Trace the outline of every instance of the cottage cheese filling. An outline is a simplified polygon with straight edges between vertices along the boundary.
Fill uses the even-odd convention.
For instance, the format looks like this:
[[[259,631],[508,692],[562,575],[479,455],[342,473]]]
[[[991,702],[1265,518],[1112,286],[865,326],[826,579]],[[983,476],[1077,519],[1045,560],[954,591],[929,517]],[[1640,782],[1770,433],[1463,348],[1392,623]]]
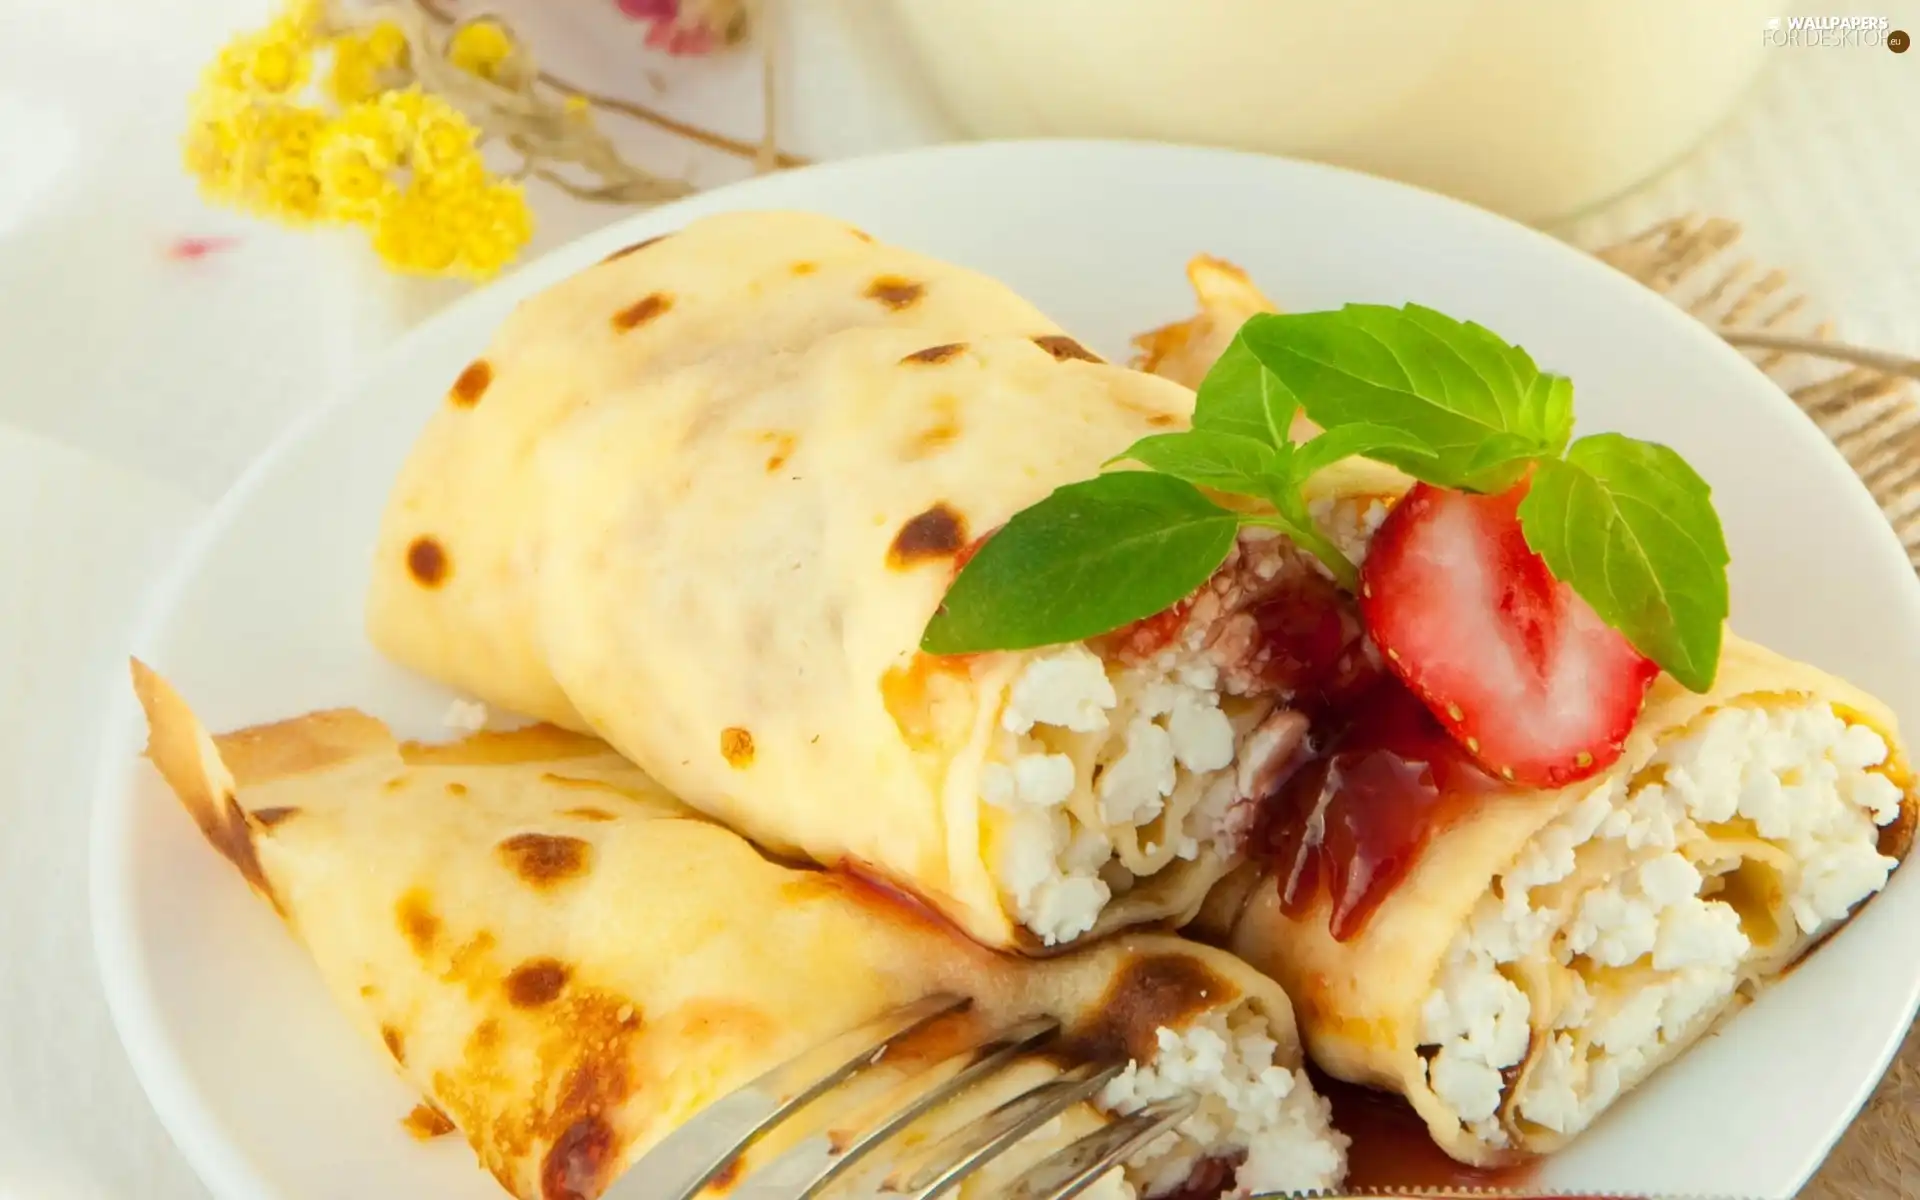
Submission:
[[[1301,578],[1325,573],[1316,561],[1271,529],[1248,528],[1220,572],[1192,598],[1179,627],[1149,652],[1125,645],[1104,659],[1082,644],[1063,647],[1032,657],[1011,687],[980,784],[981,800],[1002,815],[988,835],[988,859],[1006,903],[1019,922],[1049,945],[1068,942],[1092,929],[1107,904],[1142,878],[1209,852],[1225,860],[1237,854],[1255,813],[1305,739],[1307,721],[1284,707],[1289,695],[1266,674],[1275,649],[1260,631],[1257,607]],[[1357,561],[1387,510],[1378,498],[1362,497],[1316,508],[1317,518]],[[1368,651],[1354,618],[1355,644]]]
[[[1161,1196],[1183,1187],[1206,1158],[1240,1159],[1229,1195],[1326,1189],[1337,1185],[1345,1174],[1348,1139],[1331,1128],[1329,1103],[1314,1092],[1304,1072],[1275,1064],[1276,1045],[1259,1015],[1241,1008],[1228,1015],[1214,1011],[1182,1030],[1161,1027],[1157,1032],[1157,1053],[1150,1066],[1132,1062],[1097,1098],[1101,1109],[1124,1116],[1159,1100],[1198,1094],[1201,1105],[1165,1136],[1148,1145],[1124,1175],[1131,1189],[1122,1195]]]
[[[1741,987],[1775,971],[1883,886],[1897,861],[1878,852],[1879,831],[1900,817],[1901,791],[1881,770],[1890,751],[1879,733],[1846,720],[1824,702],[1787,707],[1729,706],[1666,746],[1634,780],[1601,787],[1539,836],[1530,852],[1497,882],[1453,944],[1420,1018],[1428,1084],[1475,1136],[1496,1147],[1511,1145],[1510,1126],[1574,1134],[1667,1056],[1709,1027]]]
[[[986,765],[981,778],[982,800],[1005,814],[996,837],[998,882],[1020,921],[1050,945],[1073,939],[1092,928],[1108,900],[1138,877],[1153,874],[1172,862],[1193,860],[1206,842],[1232,853],[1226,812],[1235,800],[1232,772],[1238,735],[1204,667],[1163,674],[1148,668],[1110,668],[1084,646],[1073,645],[1033,659],[1016,681],[1000,720],[1001,758]]]

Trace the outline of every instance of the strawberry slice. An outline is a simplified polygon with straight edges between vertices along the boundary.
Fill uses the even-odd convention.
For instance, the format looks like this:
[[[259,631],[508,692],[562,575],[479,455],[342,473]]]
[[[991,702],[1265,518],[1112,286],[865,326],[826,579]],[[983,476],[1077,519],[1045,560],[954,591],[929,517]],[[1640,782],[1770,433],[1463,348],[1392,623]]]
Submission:
[[[1419,484],[1394,508],[1376,534],[1362,569],[1361,609],[1364,622],[1393,669],[1469,752],[1502,778],[1527,786],[1560,786],[1591,775],[1617,760],[1658,670],[1567,585],[1555,579],[1525,541],[1516,511],[1527,484],[1498,495],[1476,495]]]

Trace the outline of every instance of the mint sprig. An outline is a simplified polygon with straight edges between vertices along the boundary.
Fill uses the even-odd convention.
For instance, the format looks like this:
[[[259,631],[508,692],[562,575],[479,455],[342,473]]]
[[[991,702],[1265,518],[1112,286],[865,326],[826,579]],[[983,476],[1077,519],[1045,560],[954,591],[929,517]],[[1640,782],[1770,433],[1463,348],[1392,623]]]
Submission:
[[[1477,324],[1458,321],[1417,304],[1398,309],[1374,305],[1351,305],[1336,311],[1295,314],[1264,314],[1248,320],[1238,335],[1253,356],[1300,403],[1309,418],[1326,429],[1362,423],[1387,426],[1414,436],[1424,455],[1384,447],[1375,457],[1435,485],[1478,491],[1501,491],[1519,481],[1531,460],[1559,455],[1572,432],[1571,386],[1564,378],[1543,374],[1528,355]]]
[[[1729,602],[1726,570],[1730,556],[1704,480],[1672,449],[1615,434],[1598,434],[1573,442],[1564,460],[1542,460],[1518,511],[1524,537],[1555,577],[1571,585],[1608,624],[1624,632],[1635,645],[1691,690],[1703,692],[1713,684]]]
[[[1239,526],[1239,517],[1209,500],[1190,484],[1168,475],[1128,470],[1061,487],[1044,500],[1016,514],[985,542],[962,570],[923,635],[922,650],[937,655],[1020,649],[1084,640],[1172,606],[1207,580],[1227,557]]]
[[[1242,525],[1275,527],[1321,560],[1337,580],[1350,589],[1358,586],[1357,567],[1318,529],[1301,491],[1308,477],[1341,459],[1385,449],[1419,459],[1426,451],[1412,435],[1381,425],[1353,426],[1295,444],[1290,433],[1301,405],[1237,337],[1203,382],[1197,396],[1192,430],[1145,436],[1104,465],[1136,462],[1147,471],[1117,471],[1063,487],[1021,512],[984,543],[959,574],[924,633],[920,648],[935,655],[1022,649],[1085,640],[1164,610],[1202,586],[1225,560]],[[1202,490],[1257,501],[1252,511],[1224,507]]]
[[[1191,430],[1144,437],[1106,465],[1129,461],[1147,469],[1115,472],[1063,488],[1014,517],[964,567],[923,636],[922,649],[937,654],[1018,649],[1083,640],[1162,611],[1203,584],[1224,561],[1242,524],[1281,529],[1349,588],[1358,571],[1318,529],[1307,508],[1302,488],[1314,474],[1348,457],[1372,457],[1436,487],[1501,492],[1532,476],[1519,516],[1528,545],[1607,622],[1688,688],[1704,692],[1715,678],[1728,605],[1725,540],[1705,482],[1671,449],[1615,433],[1572,442],[1573,387],[1485,328],[1419,306],[1350,305],[1334,312],[1258,315],[1248,320],[1199,387]],[[1303,413],[1321,432],[1294,442],[1293,427]],[[1201,490],[1254,501],[1230,509]]]

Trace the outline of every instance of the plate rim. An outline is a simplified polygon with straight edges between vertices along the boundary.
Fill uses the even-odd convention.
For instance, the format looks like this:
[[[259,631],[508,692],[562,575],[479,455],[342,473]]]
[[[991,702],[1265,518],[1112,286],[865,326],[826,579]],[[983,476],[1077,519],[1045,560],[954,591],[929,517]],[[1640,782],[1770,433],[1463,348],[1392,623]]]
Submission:
[[[1530,240],[1626,303],[1638,304],[1715,353],[1728,367],[1764,384],[1769,401],[1805,425],[1801,442],[1817,443],[1851,481],[1853,498],[1877,516],[1882,545],[1905,558],[1891,525],[1838,448],[1756,364],[1664,297],[1598,258],[1542,230],[1423,187],[1310,160],[1229,149],[1139,139],[1023,138],[946,143],[837,159],[739,181],[614,219],[511,269],[487,285],[473,289],[392,339],[352,370],[327,382],[311,407],[286,425],[205,512],[150,581],[133,622],[128,653],[138,655],[154,645],[222,534],[286,458],[359,394],[426,343],[472,321],[469,315],[510,293],[520,300],[585,268],[635,237],[715,211],[753,209],[752,198],[765,189],[791,186],[790,179],[908,169],[922,160],[1057,152],[1164,155],[1174,158],[1256,160],[1278,171],[1338,177],[1349,186],[1411,194],[1502,231],[1502,238]],[[132,903],[131,791],[144,754],[127,749],[144,745],[138,702],[121,679],[101,704],[96,766],[89,790],[88,897],[92,950],[111,1021],[149,1105],[197,1177],[218,1200],[267,1200],[280,1194],[262,1177],[249,1153],[225,1135],[198,1088],[193,1086],[178,1048],[164,1033],[146,969],[148,946],[135,934]],[[1920,1005],[1919,984],[1907,1005],[1907,1025],[1890,1032],[1873,1072],[1862,1079],[1848,1107],[1830,1114],[1831,1130],[1781,1195],[1795,1195],[1814,1176],[1885,1076]],[[1920,611],[1920,577],[1910,577],[1909,602]]]

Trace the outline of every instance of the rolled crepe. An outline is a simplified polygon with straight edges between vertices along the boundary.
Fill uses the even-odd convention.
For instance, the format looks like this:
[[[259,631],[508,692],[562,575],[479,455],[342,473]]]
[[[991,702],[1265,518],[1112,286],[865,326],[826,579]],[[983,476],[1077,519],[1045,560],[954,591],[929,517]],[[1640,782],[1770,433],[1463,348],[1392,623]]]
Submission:
[[[1335,1077],[1403,1093],[1451,1157],[1484,1166],[1553,1151],[1843,925],[1909,851],[1915,826],[1914,778],[1891,711],[1840,679],[1728,635],[1714,689],[1697,695],[1661,675],[1619,761],[1606,773],[1557,792],[1512,791],[1456,766],[1414,770],[1428,785],[1416,811],[1370,813],[1335,803],[1325,775],[1303,770],[1271,808],[1265,860],[1251,863],[1217,889],[1192,931],[1231,947],[1290,990],[1312,1058]],[[1142,367],[1196,384],[1242,320],[1274,307],[1236,267],[1201,257],[1189,267],[1201,314],[1142,337]],[[1381,468],[1322,512],[1355,562],[1406,480]],[[1446,748],[1446,736],[1433,724],[1429,744]],[[1398,883],[1375,878],[1409,864]],[[1425,838],[1409,830],[1431,819]]]
[[[1200,923],[1203,931],[1278,980],[1295,1000],[1312,1058],[1335,1077],[1404,1094],[1444,1151],[1461,1162],[1486,1166],[1553,1151],[1840,928],[1884,883],[1911,846],[1916,814],[1912,772],[1892,715],[1878,700],[1821,671],[1729,636],[1714,689],[1697,695],[1661,675],[1619,762],[1600,776],[1558,791],[1446,792],[1429,802],[1436,828],[1369,917],[1336,937],[1335,896],[1366,885],[1367,859],[1348,870],[1332,862],[1326,828],[1343,826],[1348,815],[1322,809],[1318,834],[1302,827],[1314,810],[1310,797],[1295,798],[1277,811],[1274,856],[1224,885]],[[1290,885],[1305,861],[1311,885]]]
[[[148,755],[211,843],[278,912],[310,953],[334,999],[510,1193],[527,1200],[592,1200],[654,1144],[704,1106],[780,1063],[898,1005],[941,993],[972,998],[972,1010],[902,1049],[837,1118],[879,1101],[962,1039],[987,1025],[1047,1014],[1064,1026],[1054,1052],[911,1129],[906,1144],[922,1146],[1079,1055],[1131,1061],[1103,1093],[1034,1136],[962,1195],[988,1197],[1009,1174],[1116,1114],[1171,1095],[1199,1095],[1202,1106],[1140,1160],[1102,1182],[1104,1200],[1172,1192],[1195,1175],[1237,1172],[1241,1187],[1287,1190],[1332,1186],[1344,1172],[1344,1145],[1304,1075],[1288,1000],[1276,985],[1221,952],[1155,934],[1123,938],[1046,962],[995,954],[850,877],[775,863],[738,836],[683,809],[601,742],[544,726],[438,746],[398,743],[383,724],[355,710],[334,710],[211,737],[164,680],[136,662],[133,679],[149,720]],[[741,1178],[797,1139],[759,1147],[731,1177]]]
[[[777,852],[876,874],[919,896],[985,944],[1042,953],[1137,923],[1186,920],[1237,859],[1257,795],[1298,743],[1299,720],[1275,704],[1286,687],[1264,660],[1251,608],[1275,593],[1322,578],[1285,540],[1251,532],[1208,587],[1174,613],[1093,644],[935,660],[916,648],[969,546],[1060,485],[1088,478],[1139,437],[1188,422],[1193,393],[1169,381],[1100,362],[998,283],[867,241],[835,222],[784,214],[705,220],[529,300],[455,389],[412,453],[385,517],[369,611],[373,641],[391,657],[497,704],[599,734],[679,797]]]
[[[1033,307],[994,280],[875,242],[846,223],[805,214],[722,214],[628,248],[518,306],[485,352],[458,374],[397,480],[380,533],[367,614],[369,633],[381,651],[401,664],[505,708],[580,732],[588,729],[541,656],[528,587],[538,567],[537,496],[528,460],[543,438],[575,413],[648,380],[688,379],[794,353],[841,329],[878,326],[924,333],[926,346],[971,333],[999,332],[1046,337],[1061,332]],[[754,460],[768,467],[794,452],[780,430],[766,430],[750,447]]]

